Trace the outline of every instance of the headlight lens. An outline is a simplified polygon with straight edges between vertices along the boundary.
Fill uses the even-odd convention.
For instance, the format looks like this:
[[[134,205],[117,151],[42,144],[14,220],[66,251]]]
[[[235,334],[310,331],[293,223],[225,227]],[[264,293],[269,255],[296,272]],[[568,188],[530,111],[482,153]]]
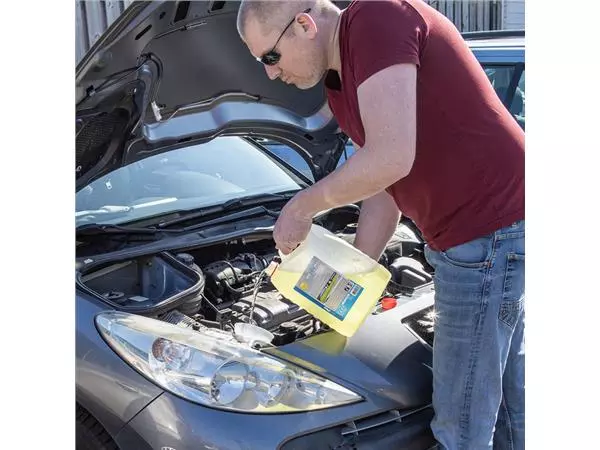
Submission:
[[[249,413],[275,413],[317,410],[356,402],[362,400],[360,396],[333,382],[290,363],[273,358],[237,342],[231,334],[207,328],[194,331],[146,317],[114,311],[99,314],[95,319],[101,335],[122,358],[139,371],[165,389],[192,401],[208,406]]]

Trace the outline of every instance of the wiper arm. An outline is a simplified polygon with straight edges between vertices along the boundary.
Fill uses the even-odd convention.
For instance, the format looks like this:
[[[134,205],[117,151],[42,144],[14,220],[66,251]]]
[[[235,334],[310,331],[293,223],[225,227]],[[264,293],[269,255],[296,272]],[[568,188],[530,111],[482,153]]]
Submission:
[[[76,235],[92,235],[112,233],[119,233],[128,234],[135,233],[150,234],[154,234],[156,230],[149,228],[145,228],[123,227],[118,225],[106,224],[98,224],[94,223],[82,225],[76,228]]]
[[[82,221],[86,219],[89,220],[95,216],[117,215],[118,216],[125,215],[135,210],[155,206],[161,204],[175,202],[177,198],[169,197],[151,201],[145,203],[128,206],[122,205],[106,205],[94,210],[85,210],[76,212],[75,215],[76,220]]]
[[[98,215],[117,214],[121,214],[125,213],[130,212],[133,208],[129,206],[113,205],[107,205],[100,208],[93,210],[87,210],[79,211],[75,213],[75,217],[78,218],[91,215]]]
[[[180,211],[181,217],[159,223],[155,227],[162,229],[184,222],[213,215],[219,213],[230,211],[250,206],[256,206],[291,199],[298,191],[296,190],[284,193],[279,193],[259,194],[236,198],[227,201],[222,204],[203,208],[190,212]],[[265,207],[265,212],[269,211]],[[189,226],[186,230],[191,228]]]
[[[159,230],[154,227],[130,227],[108,224],[85,224],[76,228],[76,237],[103,236],[112,235],[150,237],[155,237],[160,234],[165,233],[178,233],[184,231],[181,229]]]
[[[247,206],[256,204],[281,200],[289,200],[295,195],[297,191],[293,191],[286,193],[273,193],[252,195],[235,198],[229,200],[223,203],[221,206],[223,210],[229,210],[234,209],[241,206]]]
[[[198,224],[191,225],[183,228],[182,231],[188,232],[223,224],[236,221],[242,219],[247,219],[252,217],[268,215],[274,217],[278,217],[278,212],[270,210],[263,206],[257,206],[242,211],[229,213],[223,216],[201,222]]]

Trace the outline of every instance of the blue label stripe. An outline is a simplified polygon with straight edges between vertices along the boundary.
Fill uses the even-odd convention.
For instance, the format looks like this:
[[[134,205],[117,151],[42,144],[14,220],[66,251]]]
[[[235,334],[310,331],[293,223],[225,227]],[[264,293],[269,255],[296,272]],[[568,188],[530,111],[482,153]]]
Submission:
[[[340,320],[344,320],[347,314],[354,304],[364,289],[358,285],[356,285],[352,292],[344,299],[337,309],[338,310],[333,310],[304,291],[296,286],[294,290],[313,303],[331,314]]]

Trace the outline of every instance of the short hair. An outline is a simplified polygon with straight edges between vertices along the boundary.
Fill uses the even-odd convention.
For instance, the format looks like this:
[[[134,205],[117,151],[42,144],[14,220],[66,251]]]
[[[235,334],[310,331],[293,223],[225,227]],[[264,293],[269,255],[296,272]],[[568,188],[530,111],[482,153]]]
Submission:
[[[238,9],[237,24],[238,32],[243,39],[247,22],[250,17],[255,18],[260,23],[263,33],[268,34],[275,30],[282,29],[297,14],[310,7],[313,13],[319,14],[327,6],[328,0],[308,0],[292,1],[262,0],[242,0]]]

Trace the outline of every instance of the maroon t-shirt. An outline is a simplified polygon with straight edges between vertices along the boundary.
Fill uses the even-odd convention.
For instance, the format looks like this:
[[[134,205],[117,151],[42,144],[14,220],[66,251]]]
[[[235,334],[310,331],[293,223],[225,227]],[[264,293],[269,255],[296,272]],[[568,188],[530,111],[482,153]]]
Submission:
[[[401,212],[415,222],[432,249],[443,250],[490,233],[524,218],[524,132],[501,102],[482,68],[454,25],[444,16],[421,0],[400,0],[372,1],[356,1],[343,11],[339,29],[342,74],[330,70],[325,82],[329,105],[343,131],[359,146],[365,145],[365,134],[359,111],[357,89],[363,81],[384,68],[401,63],[417,64],[417,135],[415,159],[411,173],[386,189],[394,198]]]

